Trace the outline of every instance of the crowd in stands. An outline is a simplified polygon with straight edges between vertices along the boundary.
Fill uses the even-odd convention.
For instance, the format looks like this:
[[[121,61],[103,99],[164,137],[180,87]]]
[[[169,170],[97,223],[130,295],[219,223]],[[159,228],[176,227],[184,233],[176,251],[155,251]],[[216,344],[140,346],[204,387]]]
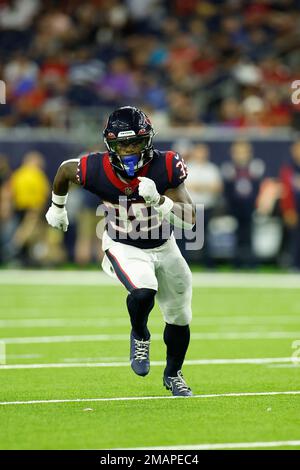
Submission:
[[[214,268],[218,264],[226,262],[238,268],[254,268],[266,262],[295,270],[300,270],[300,140],[293,143],[290,148],[290,154],[276,178],[266,177],[264,162],[254,154],[253,145],[249,142],[240,140],[232,143],[230,150],[230,157],[221,166],[214,163],[209,145],[201,143],[189,144],[189,148],[180,150],[187,162],[189,175],[186,181],[187,187],[195,203],[205,205],[205,242],[202,250],[186,251],[184,240],[177,241],[188,261],[200,263],[208,268]],[[32,150],[24,155],[23,162],[14,172],[10,169],[8,157],[0,154],[0,264],[11,266],[56,266],[71,262],[83,267],[101,260],[101,228],[100,219],[95,213],[100,202],[97,197],[74,186],[70,190],[67,208],[70,225],[68,230],[65,234],[48,226],[45,220],[45,215],[50,199],[51,186],[44,169],[45,160],[42,154]]]
[[[292,126],[300,129],[300,106],[291,102],[291,83],[300,77],[300,0],[91,0],[83,2],[79,0],[0,0],[0,78],[6,82],[6,106],[0,106],[0,126],[9,127],[19,126],[69,128],[75,108],[88,113],[103,107],[111,109],[130,102],[148,111],[154,121],[166,126],[193,126],[216,125],[233,128]]]

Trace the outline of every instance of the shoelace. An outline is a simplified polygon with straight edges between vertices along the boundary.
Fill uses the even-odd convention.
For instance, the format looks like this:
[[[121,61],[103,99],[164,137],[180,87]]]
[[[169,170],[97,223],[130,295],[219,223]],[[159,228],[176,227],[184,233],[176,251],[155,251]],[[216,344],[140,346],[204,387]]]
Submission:
[[[188,386],[184,380],[184,379],[181,373],[179,372],[177,377],[173,378],[173,377],[171,378],[173,382],[180,392],[181,391],[189,391],[191,390]]]
[[[148,357],[149,348],[150,344],[150,341],[146,341],[134,339],[135,343],[135,354],[134,356],[135,360],[146,360]]]

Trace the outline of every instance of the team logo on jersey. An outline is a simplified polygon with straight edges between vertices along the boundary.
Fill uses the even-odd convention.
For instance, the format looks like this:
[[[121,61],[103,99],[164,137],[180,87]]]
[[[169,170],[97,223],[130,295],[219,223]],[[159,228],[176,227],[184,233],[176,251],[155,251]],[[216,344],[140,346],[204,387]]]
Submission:
[[[127,196],[131,195],[133,192],[132,188],[130,187],[126,187],[124,191]]]

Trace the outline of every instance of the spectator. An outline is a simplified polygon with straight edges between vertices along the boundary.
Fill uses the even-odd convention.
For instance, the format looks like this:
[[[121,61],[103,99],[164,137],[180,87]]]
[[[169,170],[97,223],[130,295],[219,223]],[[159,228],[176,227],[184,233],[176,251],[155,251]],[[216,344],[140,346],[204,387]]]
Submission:
[[[188,162],[188,176],[186,185],[194,203],[204,205],[204,219],[205,241],[202,252],[205,265],[211,268],[212,262],[207,235],[207,228],[213,214],[214,210],[217,206],[222,189],[222,181],[219,169],[215,164],[210,161],[210,154],[209,147],[204,144],[197,144],[192,150]]]
[[[122,103],[135,98],[139,92],[131,69],[128,60],[120,57],[113,60],[110,64],[108,73],[102,78],[98,86],[100,95],[103,102],[111,105],[116,106]]]
[[[8,261],[10,254],[10,240],[14,229],[13,210],[11,202],[11,194],[10,181],[11,169],[10,169],[7,156],[3,154],[0,154],[0,264],[4,261]]]
[[[150,106],[167,120],[170,126],[197,126],[214,123],[236,127],[272,127],[298,125],[297,114],[289,99],[290,82],[299,75],[298,43],[299,39],[299,0],[275,2],[226,2],[221,9],[213,0],[202,2],[194,0],[173,2],[160,0],[105,0],[60,2],[33,0],[1,0],[0,5],[0,53],[4,67],[8,92],[7,113],[0,109],[0,123],[4,126],[50,126],[67,127],[72,120],[73,107],[85,107],[84,113],[90,117],[90,106],[115,107],[129,102],[141,106]],[[60,81],[60,99],[53,98],[51,86]],[[67,115],[62,120],[52,117],[61,113]],[[43,112],[36,111],[42,106]],[[150,76],[149,82],[143,78]]]
[[[280,174],[280,178],[282,185],[281,206],[284,222],[286,226],[288,234],[288,241],[290,257],[290,263],[291,267],[297,270],[300,270],[300,139],[291,146],[291,158],[289,162],[282,167]]]
[[[43,170],[44,164],[43,156],[38,151],[31,151],[24,156],[23,163],[11,176],[11,182],[12,198],[19,224],[12,241],[15,248],[19,251],[22,261],[26,264],[30,263],[32,254],[31,250],[36,242],[40,242],[43,237],[43,228],[45,227],[43,213],[43,209],[48,201],[50,189],[48,180]]]
[[[237,238],[237,243],[235,259],[235,265],[238,267],[253,267],[255,264],[251,241],[252,225],[252,217],[256,207],[256,202],[262,180],[264,173],[264,164],[262,160],[253,158],[253,150],[250,143],[243,141],[237,141],[232,144],[230,149],[231,161],[225,162],[222,166],[222,172],[224,184],[224,191],[229,213],[238,221]]]

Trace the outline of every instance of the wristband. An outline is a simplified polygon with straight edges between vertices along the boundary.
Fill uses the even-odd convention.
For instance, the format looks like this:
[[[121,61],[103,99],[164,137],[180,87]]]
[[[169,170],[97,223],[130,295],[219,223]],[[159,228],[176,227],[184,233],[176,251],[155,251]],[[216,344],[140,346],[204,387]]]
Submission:
[[[65,205],[67,201],[68,196],[68,192],[66,195],[56,195],[52,190],[52,201],[54,204],[61,205]]]
[[[65,206],[60,206],[60,207],[56,205],[54,204],[56,203],[52,203],[51,208],[52,212],[56,214],[56,215],[60,215],[64,213],[66,213],[66,209]]]
[[[167,221],[173,225],[178,228],[186,229],[190,229],[189,230],[193,228],[195,224],[192,224],[182,219],[172,212],[172,210],[174,203],[171,199],[166,196],[164,196],[164,203],[158,206],[155,206],[155,208],[159,213],[162,218],[166,218]]]

